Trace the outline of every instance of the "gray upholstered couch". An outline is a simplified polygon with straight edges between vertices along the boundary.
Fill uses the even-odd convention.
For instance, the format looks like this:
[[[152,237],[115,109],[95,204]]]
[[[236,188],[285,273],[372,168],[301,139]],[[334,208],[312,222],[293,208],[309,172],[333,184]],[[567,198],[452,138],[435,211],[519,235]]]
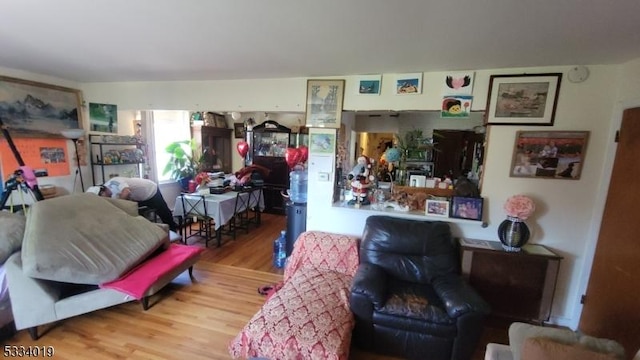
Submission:
[[[21,250],[12,254],[5,264],[15,326],[18,330],[28,328],[33,339],[38,337],[37,326],[130,301],[136,300],[125,293],[110,289],[101,289],[99,285],[116,279],[143,262],[151,255],[169,247],[169,237],[167,229],[157,225],[138,215],[137,203],[123,200],[113,200],[90,194],[79,194],[50,199],[34,204],[27,214]],[[142,307],[147,308],[147,299],[179,274],[187,269],[191,270],[198,257],[194,257],[182,263],[171,271],[156,280],[146,292]]]

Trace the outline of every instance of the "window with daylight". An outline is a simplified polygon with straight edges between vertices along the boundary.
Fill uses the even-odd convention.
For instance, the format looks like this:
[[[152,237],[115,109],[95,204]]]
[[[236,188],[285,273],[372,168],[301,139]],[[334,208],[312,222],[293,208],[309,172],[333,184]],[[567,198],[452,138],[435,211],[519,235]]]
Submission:
[[[153,110],[153,119],[154,145],[156,170],[158,182],[168,181],[171,180],[169,172],[165,175],[161,174],[169,160],[170,156],[165,150],[170,143],[177,141],[188,140],[191,138],[190,125],[190,117],[188,111],[177,111]]]

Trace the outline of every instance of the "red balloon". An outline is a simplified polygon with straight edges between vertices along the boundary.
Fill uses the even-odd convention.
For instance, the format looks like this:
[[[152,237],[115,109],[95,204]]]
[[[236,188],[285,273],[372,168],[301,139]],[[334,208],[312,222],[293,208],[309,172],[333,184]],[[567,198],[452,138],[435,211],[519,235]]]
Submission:
[[[242,158],[245,158],[249,150],[249,146],[247,142],[243,140],[237,143],[237,150],[239,154]]]
[[[285,159],[290,169],[291,168],[292,168],[299,163],[300,163],[302,154],[301,153],[299,149],[293,148],[287,148],[285,155]]]
[[[298,148],[298,149],[301,154],[301,162],[304,163],[307,161],[308,157],[308,147],[304,145],[300,145]]]

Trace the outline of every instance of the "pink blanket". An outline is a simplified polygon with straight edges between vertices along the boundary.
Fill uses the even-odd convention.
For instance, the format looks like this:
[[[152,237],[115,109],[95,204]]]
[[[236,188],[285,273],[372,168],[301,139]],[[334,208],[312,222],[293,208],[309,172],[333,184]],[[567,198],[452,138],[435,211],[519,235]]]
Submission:
[[[199,247],[175,244],[171,244],[169,248],[139,265],[118,279],[100,285],[101,288],[108,288],[120,291],[133,297],[139,300],[143,298],[148,289],[159,279],[176,268],[176,267],[204,250]]]

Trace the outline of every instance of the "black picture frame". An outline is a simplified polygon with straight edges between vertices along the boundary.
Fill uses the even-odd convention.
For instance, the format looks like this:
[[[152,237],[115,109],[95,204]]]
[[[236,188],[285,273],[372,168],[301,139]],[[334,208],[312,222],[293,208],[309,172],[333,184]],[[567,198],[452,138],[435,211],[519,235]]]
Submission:
[[[497,75],[492,75],[490,79],[485,116],[485,125],[506,125],[553,126],[562,77],[562,73],[543,73],[539,74]]]
[[[458,197],[454,196],[451,200],[451,212],[450,217],[471,220],[482,221],[483,215],[483,197],[476,198],[470,197]]]
[[[237,139],[244,139],[246,135],[246,130],[244,126],[244,123],[234,123],[234,137]]]

